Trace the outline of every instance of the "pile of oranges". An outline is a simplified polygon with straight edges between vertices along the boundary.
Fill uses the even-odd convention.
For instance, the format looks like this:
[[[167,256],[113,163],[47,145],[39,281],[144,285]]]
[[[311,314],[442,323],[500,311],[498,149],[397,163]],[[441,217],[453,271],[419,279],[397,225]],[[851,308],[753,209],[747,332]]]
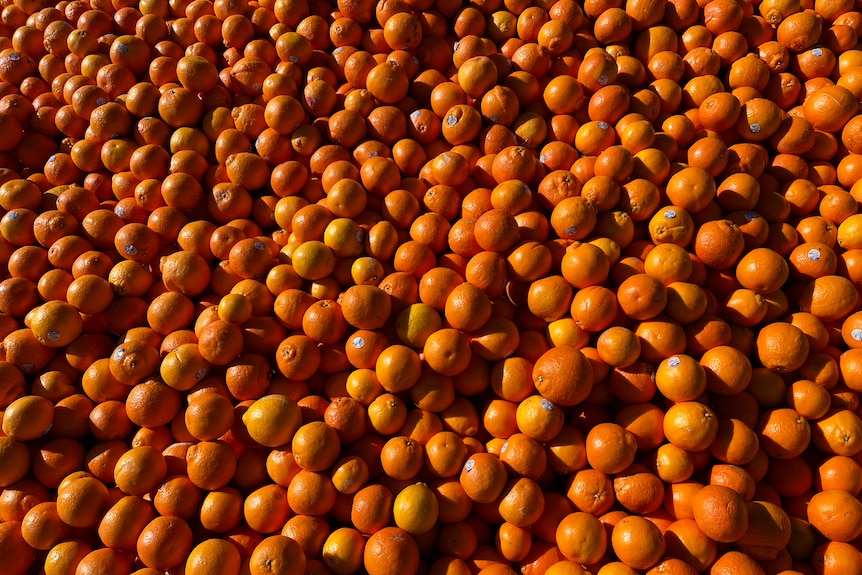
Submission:
[[[848,0],[59,0],[1,0],[0,21],[0,571],[6,575],[639,575],[848,575],[862,573],[862,212],[862,3]]]

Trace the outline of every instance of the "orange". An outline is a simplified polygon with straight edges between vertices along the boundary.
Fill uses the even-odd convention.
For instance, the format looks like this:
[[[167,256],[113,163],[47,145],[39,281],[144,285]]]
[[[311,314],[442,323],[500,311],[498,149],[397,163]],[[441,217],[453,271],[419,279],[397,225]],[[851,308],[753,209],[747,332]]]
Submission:
[[[812,562],[820,572],[826,574],[837,573],[842,570],[847,568],[851,569],[856,568],[862,563],[862,555],[853,545],[840,542],[824,542],[815,547],[812,556]]]
[[[285,523],[282,534],[287,537],[298,543],[303,552],[307,556],[314,556],[320,552],[330,531],[327,524],[321,518],[305,515],[295,515]],[[276,547],[280,547],[280,541],[275,541]],[[290,549],[291,545],[285,543],[284,547]]]
[[[5,436],[18,441],[29,441],[43,436],[50,428],[54,418],[54,406],[46,397],[31,395],[27,395],[14,400],[6,406],[2,420],[2,430]],[[13,445],[9,445],[9,452],[14,453]]]
[[[446,299],[444,312],[447,320],[452,327],[465,331],[473,331],[483,326],[491,316],[491,302],[486,294],[470,283],[465,282],[452,289]]]
[[[611,545],[614,552],[623,563],[635,569],[648,569],[660,560],[666,549],[666,544],[661,532],[657,526],[648,520],[642,517],[630,515],[621,519],[613,528],[611,534]]]
[[[571,561],[581,564],[594,564],[604,555],[608,544],[608,536],[604,527],[595,516],[583,512],[577,512],[566,515],[559,523],[556,530],[556,543],[565,557]]]
[[[707,448],[715,438],[718,432],[718,422],[714,412],[707,406],[696,401],[685,401],[674,404],[666,411],[663,426],[665,435],[670,443],[688,451],[697,451]]]
[[[710,446],[710,452],[718,459],[723,462],[744,465],[753,460],[757,454],[758,448],[758,440],[753,430],[742,420],[734,418],[729,418],[719,421],[719,431],[715,441]]]
[[[471,358],[470,344],[468,339],[461,331],[450,328],[443,328],[432,333],[426,338],[423,349],[424,360],[436,372],[443,375],[454,376],[464,371],[467,367]]]
[[[702,364],[685,354],[678,354],[662,360],[656,369],[655,376],[655,382],[659,392],[670,400],[677,402],[694,400],[702,394],[707,388],[707,375]]]
[[[153,506],[138,496],[129,495],[120,498],[107,509],[99,524],[97,532],[104,542],[114,548],[133,551],[136,547],[138,537],[145,527],[156,515]]]
[[[603,282],[608,276],[611,263],[605,254],[596,246],[590,243],[582,242],[574,242],[566,248],[561,264],[562,276],[575,288],[584,288],[594,286]]]
[[[592,387],[593,375],[589,362],[579,350],[567,347],[555,347],[542,354],[534,364],[532,374],[532,378],[537,390],[545,397],[555,403],[562,406],[575,405],[586,399]]]
[[[240,573],[241,555],[236,545],[229,541],[221,539],[212,538],[203,540],[194,547],[188,556],[186,564],[186,571],[191,575],[202,575],[218,571],[232,575]]]
[[[694,463],[688,452],[670,443],[666,443],[659,446],[656,451],[654,465],[658,477],[667,482],[672,483],[678,483],[686,480],[690,478],[694,471]]]
[[[88,544],[78,541],[68,541],[56,544],[48,553],[45,560],[45,568],[46,575],[60,573],[71,568],[76,566],[84,557],[92,551],[92,547]]]
[[[683,559],[687,564],[703,571],[714,560],[717,552],[717,545],[700,530],[694,520],[688,519],[682,519],[674,522],[667,527],[664,534],[667,542],[667,551],[669,556]]]
[[[131,571],[132,565],[132,561],[127,553],[118,550],[107,548],[101,548],[92,551],[83,557],[76,567],[76,572],[82,572],[82,573],[103,571],[109,573],[118,573]]]
[[[57,507],[57,514],[63,522],[74,527],[94,527],[99,523],[102,513],[107,507],[109,495],[104,484],[94,477],[82,477],[72,481],[58,492]]]
[[[550,224],[560,238],[578,240],[587,237],[596,225],[596,210],[594,204],[580,196],[576,196],[564,199],[555,205],[551,213]]]
[[[519,430],[534,439],[541,441],[547,441],[558,435],[564,424],[562,409],[540,395],[531,395],[519,403],[516,413],[516,422]]]
[[[699,528],[712,539],[721,542],[732,542],[737,540],[746,532],[748,525],[748,513],[741,496],[730,488],[722,485],[709,485],[704,487],[696,493],[692,503],[694,518]]]
[[[627,316],[640,320],[645,320],[656,316],[664,309],[667,303],[667,292],[665,287],[659,279],[644,273],[636,273],[622,281],[617,292],[617,297],[620,308]]]
[[[251,575],[261,575],[265,573],[270,573],[282,575],[298,575],[305,571],[306,559],[301,547],[295,540],[283,535],[272,535],[261,540],[255,547],[249,559],[249,571]]]
[[[858,494],[859,464],[852,459],[845,456],[832,456],[821,464],[816,471],[815,478],[815,484],[819,490],[838,489],[842,489],[854,495]]]
[[[715,183],[711,175],[701,168],[687,167],[672,175],[667,182],[667,196],[672,203],[690,212],[695,212],[705,207],[707,203],[715,197],[716,189]]]
[[[118,487],[125,493],[133,495],[141,495],[151,491],[161,483],[167,472],[167,464],[165,458],[159,450],[150,446],[140,446],[131,449],[120,456],[115,465],[114,472],[114,477]]]
[[[158,516],[146,525],[138,538],[137,547],[137,553],[143,563],[149,567],[157,569],[168,569],[180,564],[186,558],[192,547],[192,534],[191,529],[185,521],[177,517],[169,516]]]
[[[322,471],[332,466],[338,457],[340,444],[338,436],[335,429],[324,422],[314,421],[299,427],[295,432],[291,440],[291,446],[295,461],[301,468],[313,471]]]
[[[11,522],[16,528],[19,534],[30,548],[47,551],[62,540],[67,538],[71,532],[71,528],[61,520],[58,514],[56,502],[47,501],[36,505],[25,513],[20,522]]]
[[[658,279],[666,286],[671,283],[689,281],[693,270],[692,260],[685,249],[674,243],[665,242],[658,245],[647,254],[644,260],[644,272]]]
[[[354,498],[351,513],[351,522],[363,533],[370,534],[386,526],[391,518],[393,499],[391,491],[385,486],[378,484],[370,484],[357,492]]]
[[[729,551],[724,553],[715,561],[710,570],[710,572],[716,575],[722,575],[732,573],[759,573],[763,570],[759,563],[746,554],[738,551]]]
[[[384,472],[391,478],[399,480],[407,480],[415,477],[422,468],[423,447],[420,443],[404,436],[396,436],[387,441],[382,448],[380,455],[380,462]]]
[[[789,268],[784,258],[774,251],[767,248],[756,248],[743,256],[739,261],[736,268],[736,277],[742,287],[754,290],[759,293],[768,293],[780,289],[789,276]]]
[[[752,366],[745,354],[731,346],[716,346],[704,352],[701,357],[700,364],[704,369],[706,377],[706,387],[712,392],[723,395],[732,395],[744,390],[750,383],[752,376]]]
[[[498,505],[498,512],[505,521],[517,527],[527,527],[538,521],[544,509],[545,503],[543,492],[539,484],[534,480],[526,477],[511,479],[501,494],[501,499]]]
[[[290,513],[285,488],[277,484],[271,483],[262,486],[249,493],[243,503],[243,517],[247,525],[259,533],[273,533],[283,526]]]
[[[363,557],[365,568],[370,575],[394,575],[398,573],[413,572],[419,567],[419,551],[413,536],[396,527],[385,527],[372,535],[366,543]]]
[[[395,497],[393,505],[393,519],[398,527],[413,535],[420,535],[429,531],[437,521],[439,508],[436,497],[431,489],[423,483],[418,483],[408,486],[401,490]]]
[[[242,421],[248,431],[250,437],[260,444],[271,447],[277,447],[286,443],[293,437],[295,431],[299,428],[301,420],[299,409],[293,401],[287,397],[279,394],[273,394],[259,398],[250,405],[242,416]],[[279,425],[273,424],[276,419],[280,421]]]
[[[472,500],[482,503],[488,503],[495,500],[502,492],[505,486],[506,476],[505,468],[498,458],[486,453],[477,453],[470,456],[465,462],[460,475],[460,482],[465,492]]]
[[[512,433],[500,449],[499,457],[509,471],[518,475],[536,479],[540,478],[547,468],[548,462],[548,455],[539,443],[533,439],[521,433]],[[559,443],[563,442],[567,436],[563,436]],[[554,448],[562,447],[555,443]]]
[[[637,335],[630,329],[620,326],[612,326],[602,332],[596,343],[596,349],[601,360],[612,367],[623,368],[630,366],[641,357],[641,342]]]
[[[764,559],[774,558],[779,550],[789,541],[791,534],[791,525],[787,513],[776,504],[766,501],[750,501],[745,503],[748,510],[749,526],[745,534],[737,541],[737,545],[749,556],[753,558]]]
[[[635,333],[641,342],[641,358],[654,364],[676,353],[682,353],[685,349],[685,337],[683,327],[666,317],[657,317],[640,323],[635,327]]]
[[[661,479],[644,466],[634,464],[622,472],[616,475],[614,479],[614,489],[617,500],[625,509],[639,515],[645,515],[653,512],[662,506],[664,491]]]
[[[815,422],[811,428],[811,440],[817,448],[829,454],[836,455],[845,455],[852,456],[859,452],[859,441],[862,430],[862,420],[853,412],[846,409],[835,408],[828,411],[825,416]]]
[[[418,381],[421,370],[421,366],[418,354],[412,349],[402,345],[392,345],[383,351],[378,357],[376,364],[376,373],[381,385],[389,392],[396,393],[410,388]]]
[[[197,514],[202,497],[201,491],[185,476],[175,476],[162,483],[157,491],[153,501],[158,512],[162,515],[174,515],[187,520]]]
[[[559,319],[568,311],[572,301],[573,294],[572,287],[563,276],[549,276],[532,282],[527,295],[527,305],[529,310],[538,317],[548,322]]]
[[[42,502],[46,501],[48,498],[45,494],[45,487],[34,480],[26,480],[21,482],[17,482],[7,489],[4,496],[0,498],[0,512],[5,521],[20,521],[29,509]]]
[[[824,490],[813,495],[809,501],[807,514],[809,523],[822,534],[833,541],[848,542],[858,536],[857,532],[859,523],[854,519],[861,509],[857,498],[844,490]]]
[[[713,220],[702,224],[695,235],[694,245],[695,253],[707,266],[718,269],[726,269],[736,264],[744,249],[744,239],[742,233],[736,225],[727,220]]]
[[[618,473],[629,466],[634,461],[637,445],[634,435],[618,424],[610,423],[601,423],[592,428],[586,436],[586,457],[592,468],[607,474]]]
[[[802,366],[808,356],[809,348],[808,339],[800,329],[790,324],[782,322],[770,324],[760,331],[757,338],[757,354],[764,367],[781,372],[791,371]]]
[[[794,410],[789,408],[779,408],[762,413],[756,429],[760,440],[761,446],[769,455],[786,459],[798,456],[807,446],[811,438],[811,429],[807,420]]]

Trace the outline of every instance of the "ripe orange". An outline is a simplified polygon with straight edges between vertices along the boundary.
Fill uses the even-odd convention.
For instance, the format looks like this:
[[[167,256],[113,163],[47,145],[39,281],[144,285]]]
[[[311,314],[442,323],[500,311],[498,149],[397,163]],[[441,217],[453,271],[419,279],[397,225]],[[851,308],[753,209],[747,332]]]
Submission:
[[[285,575],[304,573],[306,563],[306,559],[301,547],[294,539],[283,535],[273,535],[262,540],[256,545],[249,559],[249,571],[252,575],[256,575],[268,572]]]
[[[589,362],[579,350],[567,347],[554,347],[540,356],[533,366],[532,378],[537,390],[545,397],[558,405],[565,406],[575,405],[586,399],[592,387],[593,375]]]
[[[385,575],[415,571],[418,567],[420,559],[417,544],[411,535],[396,527],[385,527],[371,536],[366,543],[364,554],[364,563],[369,575]]]
[[[564,556],[570,560],[580,564],[594,564],[603,556],[607,548],[608,540],[607,533],[604,527],[595,516],[582,512],[577,512],[566,515],[558,525],[556,531],[556,542]]]
[[[631,515],[623,518],[613,526],[611,534],[611,544],[614,552],[621,561],[630,567],[637,569],[647,569],[654,565],[664,555],[666,548],[666,542],[659,528],[653,523],[643,517]]]
[[[185,569],[191,574],[201,575],[219,570],[232,575],[240,572],[241,556],[237,546],[227,540],[211,538],[202,541],[193,548],[188,556]]]

